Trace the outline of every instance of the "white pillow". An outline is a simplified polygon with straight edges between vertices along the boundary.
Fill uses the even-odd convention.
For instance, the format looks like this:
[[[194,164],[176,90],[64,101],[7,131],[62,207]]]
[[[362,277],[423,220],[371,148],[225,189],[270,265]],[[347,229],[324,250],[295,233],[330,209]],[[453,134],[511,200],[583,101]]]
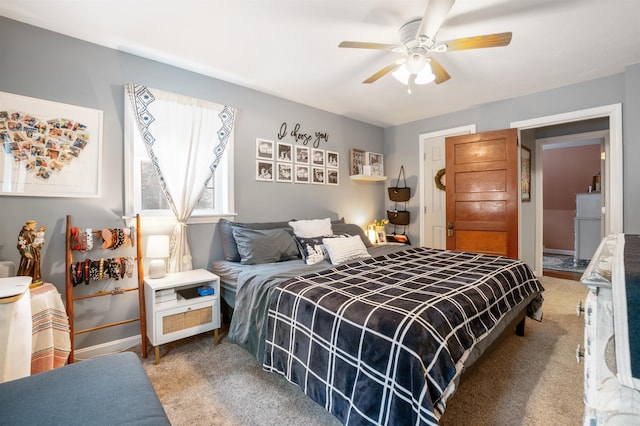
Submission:
[[[309,238],[334,235],[333,234],[330,217],[324,219],[302,220],[287,222],[293,228],[294,234],[298,237]]]
[[[364,244],[359,236],[350,236],[352,237],[338,238],[327,238],[323,239],[323,244],[325,249],[329,255],[330,260],[332,264],[336,265],[349,262],[349,261],[365,259],[371,257]]]

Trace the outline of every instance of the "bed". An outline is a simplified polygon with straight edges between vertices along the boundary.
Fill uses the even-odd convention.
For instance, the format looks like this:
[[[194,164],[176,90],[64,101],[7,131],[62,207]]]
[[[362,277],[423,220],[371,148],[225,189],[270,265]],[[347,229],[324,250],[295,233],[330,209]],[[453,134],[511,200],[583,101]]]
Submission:
[[[525,314],[540,320],[543,288],[525,263],[503,257],[398,245],[370,246],[359,227],[338,222],[331,223],[333,234],[351,236],[344,239],[322,239],[326,247],[361,240],[367,255],[336,263],[333,255],[309,265],[299,238],[290,221],[259,225],[264,229],[244,231],[258,224],[223,224],[230,227],[241,252],[245,243],[267,244],[253,239],[256,235],[270,236],[278,232],[282,242],[262,247],[281,261],[251,263],[231,259],[214,262],[213,271],[221,277],[224,298],[234,306],[228,339],[242,346],[256,356],[265,370],[282,375],[339,419],[344,425],[377,424],[437,424],[462,375],[503,332],[517,324],[518,333],[523,335]],[[295,257],[292,247],[285,248],[285,233],[296,243],[301,258]],[[246,232],[252,235],[246,240],[242,236]]]

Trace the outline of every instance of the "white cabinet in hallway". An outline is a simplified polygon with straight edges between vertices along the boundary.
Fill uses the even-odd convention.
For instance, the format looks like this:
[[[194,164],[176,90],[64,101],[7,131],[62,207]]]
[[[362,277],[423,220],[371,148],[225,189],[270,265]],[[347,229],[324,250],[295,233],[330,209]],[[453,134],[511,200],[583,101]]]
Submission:
[[[576,215],[574,221],[575,245],[575,258],[578,260],[585,259],[587,260],[592,258],[598,247],[602,238],[601,233],[601,193],[583,193],[576,195]]]

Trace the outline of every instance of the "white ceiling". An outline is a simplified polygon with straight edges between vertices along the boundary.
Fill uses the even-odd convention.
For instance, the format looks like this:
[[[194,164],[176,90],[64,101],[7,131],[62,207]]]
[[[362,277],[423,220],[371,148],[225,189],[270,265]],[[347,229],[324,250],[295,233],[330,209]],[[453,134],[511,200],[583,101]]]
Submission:
[[[395,125],[464,109],[480,104],[514,97],[623,72],[626,66],[640,62],[640,0],[457,0],[436,37],[442,41],[456,38],[509,31],[513,33],[511,45],[504,47],[433,54],[451,76],[450,80],[438,85],[417,86],[411,95],[389,74],[369,86],[360,82],[402,56],[396,52],[363,49],[342,49],[337,46],[343,40],[399,44],[398,30],[405,22],[423,15],[427,1],[375,0],[0,0],[0,15],[91,42],[167,63],[270,94],[380,126]]]

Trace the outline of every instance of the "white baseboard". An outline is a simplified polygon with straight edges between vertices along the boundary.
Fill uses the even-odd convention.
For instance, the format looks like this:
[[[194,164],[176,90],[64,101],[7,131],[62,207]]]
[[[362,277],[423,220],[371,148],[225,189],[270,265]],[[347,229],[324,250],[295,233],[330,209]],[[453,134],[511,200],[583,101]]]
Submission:
[[[575,256],[575,251],[570,250],[552,249],[544,247],[544,254],[555,254],[562,255]]]
[[[81,348],[74,351],[74,359],[77,361],[87,360],[93,358],[123,351],[141,343],[141,336],[139,335],[129,337],[84,348]]]

